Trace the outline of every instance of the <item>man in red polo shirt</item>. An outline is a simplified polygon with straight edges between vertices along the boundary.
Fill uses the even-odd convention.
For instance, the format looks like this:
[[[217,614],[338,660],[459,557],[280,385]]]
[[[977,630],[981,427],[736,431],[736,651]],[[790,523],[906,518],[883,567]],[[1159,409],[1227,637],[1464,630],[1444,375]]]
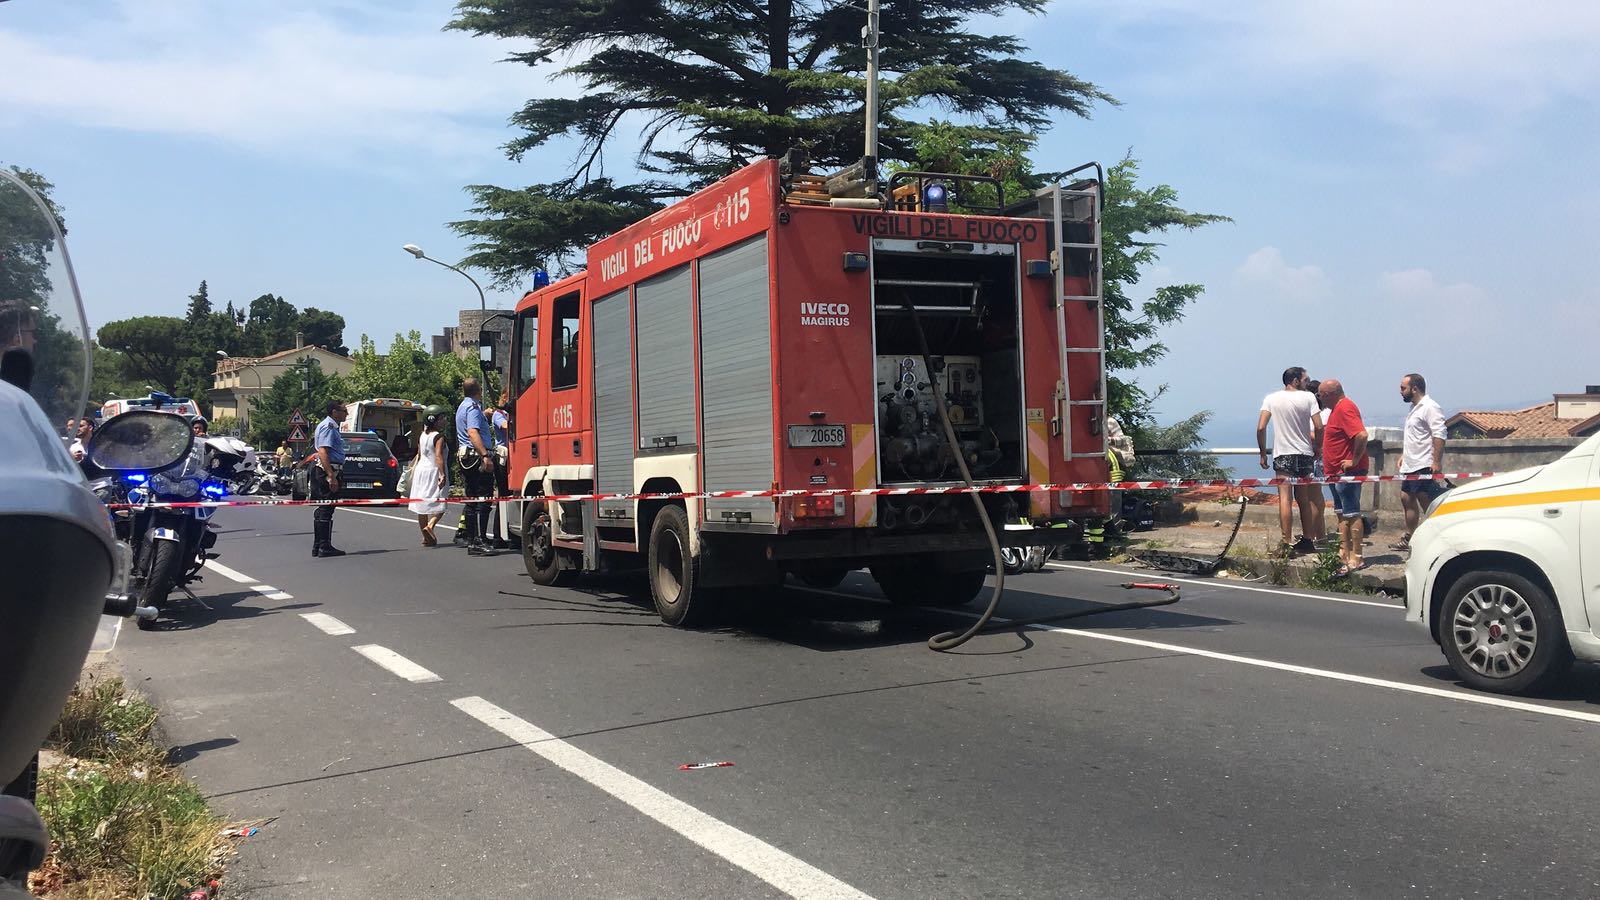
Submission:
[[[1345,395],[1341,383],[1334,379],[1322,380],[1318,393],[1320,401],[1330,412],[1323,433],[1323,461],[1326,476],[1331,477],[1367,474],[1367,434],[1358,407]],[[1336,573],[1342,577],[1366,567],[1361,550],[1364,534],[1360,506],[1361,483],[1340,482],[1331,485],[1341,538],[1341,559],[1344,564]]]

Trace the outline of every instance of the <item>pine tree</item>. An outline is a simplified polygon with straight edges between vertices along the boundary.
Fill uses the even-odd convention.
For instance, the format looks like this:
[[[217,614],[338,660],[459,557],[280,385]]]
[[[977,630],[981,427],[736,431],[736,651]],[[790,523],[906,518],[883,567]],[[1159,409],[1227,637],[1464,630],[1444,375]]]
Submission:
[[[207,321],[212,312],[213,306],[209,296],[207,282],[202,279],[196,293],[189,296],[189,303],[186,320],[192,327]]]
[[[579,153],[565,179],[517,190],[485,185],[469,186],[477,218],[452,224],[475,242],[465,264],[488,270],[499,284],[511,284],[534,267],[559,265],[580,247],[761,156],[776,157],[795,147],[805,149],[818,168],[838,168],[860,159],[864,151],[862,12],[855,4],[798,0],[461,0],[449,28],[525,43],[510,59],[535,67],[572,52],[579,60],[561,71],[586,87],[582,97],[530,99],[511,119],[524,132],[504,148],[516,160],[558,138],[576,138]],[[1048,128],[1060,113],[1086,117],[1095,102],[1116,102],[1094,84],[1019,56],[1024,46],[1015,36],[980,34],[976,22],[1016,10],[1040,14],[1047,0],[884,0],[881,13],[880,159],[893,163],[913,160],[927,110],[942,110],[966,118],[966,142],[978,152]],[[634,162],[646,178],[626,184],[605,175],[605,151],[640,140]]]

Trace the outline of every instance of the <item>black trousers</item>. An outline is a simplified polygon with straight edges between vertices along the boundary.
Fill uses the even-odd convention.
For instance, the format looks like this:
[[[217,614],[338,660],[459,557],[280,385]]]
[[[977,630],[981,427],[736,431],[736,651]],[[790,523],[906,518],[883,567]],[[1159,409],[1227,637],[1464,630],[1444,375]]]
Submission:
[[[331,491],[324,471],[319,464],[311,468],[309,480],[310,500],[326,500],[333,499],[337,496],[335,492]],[[335,506],[316,506],[314,510],[314,523],[320,526],[325,525],[331,528],[331,520],[335,510]]]
[[[487,527],[491,504],[484,502],[465,504],[466,533],[469,544],[481,543],[487,534]],[[475,467],[463,470],[464,489],[467,496],[477,497],[492,496],[495,490],[495,479],[492,472],[486,470],[484,465],[481,463]]]
[[[485,538],[498,539],[502,530],[501,523],[505,508],[505,504],[494,503],[490,505],[489,528]],[[508,475],[508,466],[498,463],[493,470],[494,496],[502,497],[507,495]]]

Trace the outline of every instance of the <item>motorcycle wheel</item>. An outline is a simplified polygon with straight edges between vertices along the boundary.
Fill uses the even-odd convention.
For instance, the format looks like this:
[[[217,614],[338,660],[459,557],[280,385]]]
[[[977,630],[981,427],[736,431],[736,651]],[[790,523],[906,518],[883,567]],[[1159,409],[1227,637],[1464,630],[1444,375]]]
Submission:
[[[1026,562],[1026,548],[1012,547],[1001,547],[1001,556],[1005,573],[1009,575],[1013,575],[1021,573]]]
[[[181,547],[177,542],[162,540],[153,540],[149,551],[151,560],[148,572],[138,594],[138,605],[152,607],[160,611],[164,610],[168,595],[179,574]],[[139,617],[135,619],[140,630],[154,629],[158,620]]]

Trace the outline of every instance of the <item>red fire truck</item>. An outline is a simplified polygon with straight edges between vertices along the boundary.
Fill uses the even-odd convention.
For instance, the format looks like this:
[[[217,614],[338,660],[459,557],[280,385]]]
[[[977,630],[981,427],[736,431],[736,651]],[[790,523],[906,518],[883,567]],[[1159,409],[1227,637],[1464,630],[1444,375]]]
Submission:
[[[589,247],[586,270],[526,294],[517,307],[509,380],[515,400],[509,483],[525,500],[512,504],[529,574],[540,584],[566,583],[582,573],[644,565],[659,614],[672,625],[704,622],[729,587],[772,586],[791,573],[814,585],[834,585],[850,570],[867,567],[891,600],[929,605],[965,604],[980,591],[993,554],[968,496],[821,496],[543,501],[578,494],[855,489],[962,484],[932,392],[942,392],[961,453],[978,485],[1055,484],[1105,481],[1104,323],[1100,289],[1100,177],[1095,173],[1006,206],[992,179],[899,172],[881,197],[831,196],[823,179],[789,171],[788,162],[764,159]],[[1035,529],[1000,531],[1006,545],[1060,544],[1077,536],[1073,524],[1107,513],[1105,492],[1035,491],[981,494],[995,523],[1031,520]],[[982,214],[945,212],[952,197],[981,194],[994,202]]]

